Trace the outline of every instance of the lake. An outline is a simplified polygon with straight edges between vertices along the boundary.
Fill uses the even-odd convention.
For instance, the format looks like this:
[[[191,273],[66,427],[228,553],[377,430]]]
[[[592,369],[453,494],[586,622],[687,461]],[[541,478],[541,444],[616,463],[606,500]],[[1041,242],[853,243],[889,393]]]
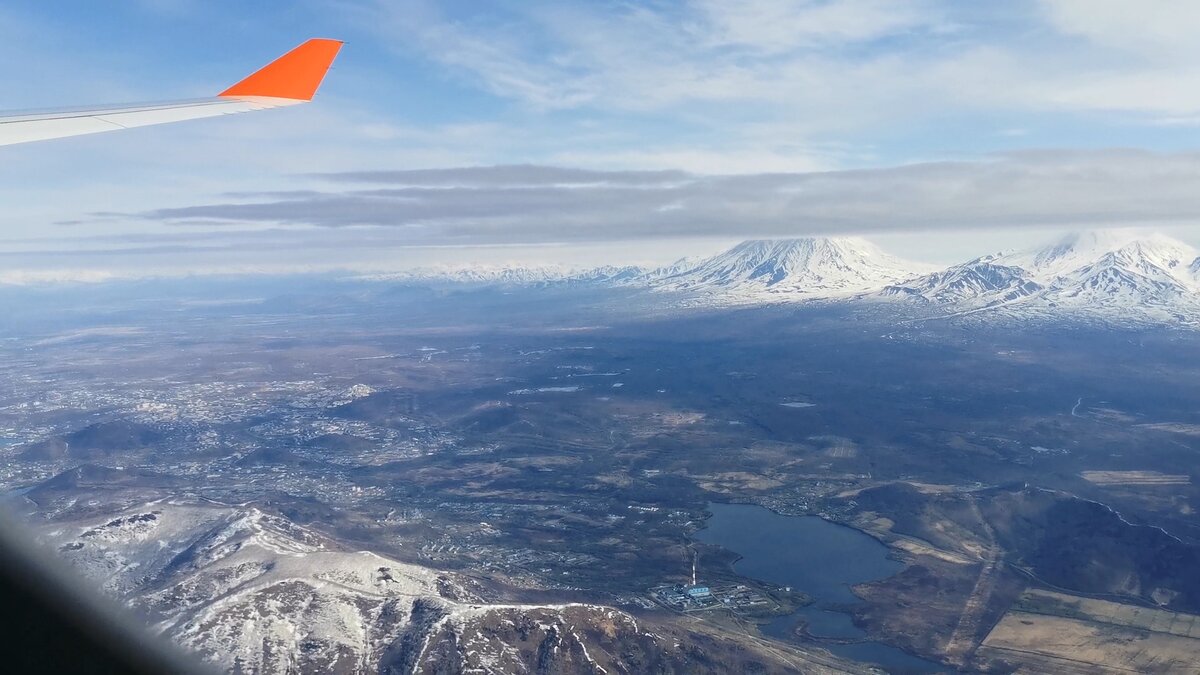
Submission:
[[[814,603],[789,616],[782,617],[762,626],[763,633],[782,640],[795,641],[794,628],[803,620],[812,636],[858,641],[847,644],[823,644],[827,649],[843,657],[877,664],[893,673],[934,673],[947,671],[944,666],[914,656],[894,647],[866,639],[866,633],[854,626],[848,614],[837,611],[837,607],[861,602],[849,588],[854,584],[886,578],[900,571],[905,565],[886,556],[890,549],[865,533],[812,516],[782,516],[756,505],[711,503],[708,507],[713,515],[695,537],[702,542],[718,545],[742,555],[733,567],[740,575],[781,586],[789,586],[814,598]]]

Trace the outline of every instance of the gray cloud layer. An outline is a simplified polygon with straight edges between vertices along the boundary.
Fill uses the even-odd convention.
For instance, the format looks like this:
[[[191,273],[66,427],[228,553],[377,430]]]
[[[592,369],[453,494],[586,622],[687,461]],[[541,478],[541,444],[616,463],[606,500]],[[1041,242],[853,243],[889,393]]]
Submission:
[[[716,176],[677,172],[595,171],[534,166],[503,166],[429,170],[343,173],[321,176],[334,186],[325,190],[239,195],[224,202],[156,210],[141,216],[174,224],[275,224],[325,227],[372,226],[399,228],[413,244],[477,244],[606,241],[703,236],[735,237],[1034,226],[1092,227],[1181,224],[1200,220],[1200,153],[1162,154],[1140,151],[1110,150],[1089,152],[1039,151],[1001,156],[982,161],[916,164],[882,169],[831,172]]]

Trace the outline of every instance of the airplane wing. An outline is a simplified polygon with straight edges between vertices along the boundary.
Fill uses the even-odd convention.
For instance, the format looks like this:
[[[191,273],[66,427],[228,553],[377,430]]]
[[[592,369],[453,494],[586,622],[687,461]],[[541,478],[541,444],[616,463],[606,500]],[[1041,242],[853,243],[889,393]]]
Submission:
[[[326,39],[310,39],[246,78],[212,98],[141,104],[114,105],[65,110],[18,113],[0,113],[0,145],[7,145],[238,113],[262,110],[305,103],[311,100],[342,45],[342,41]]]

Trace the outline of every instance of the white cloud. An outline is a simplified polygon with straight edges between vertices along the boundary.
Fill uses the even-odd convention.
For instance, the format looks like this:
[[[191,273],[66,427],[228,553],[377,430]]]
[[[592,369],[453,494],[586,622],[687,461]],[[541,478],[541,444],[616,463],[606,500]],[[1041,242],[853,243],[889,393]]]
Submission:
[[[1064,34],[1078,36],[1096,45],[1119,50],[1126,55],[1161,62],[1169,67],[1186,58],[1194,59],[1200,55],[1200,42],[1195,38],[1200,29],[1200,3],[1190,0],[1039,0],[1040,8],[1051,25]]]
[[[339,188],[280,194],[157,210],[143,215],[167,223],[214,222],[340,228],[354,226],[396,228],[406,243],[424,245],[620,241],[647,238],[726,237],[948,230],[985,227],[1106,227],[1200,223],[1200,153],[1163,154],[1135,151],[1040,151],[1000,156],[981,161],[928,163],[869,170],[733,175],[686,174],[678,172],[590,171],[523,166],[505,166],[423,171],[358,172],[332,176]]]
[[[691,26],[705,45],[742,47],[767,54],[776,54],[812,47],[829,47],[836,48],[936,26],[939,13],[928,3],[918,1],[899,3],[883,0],[845,0],[837,3],[820,0],[695,0],[692,4],[700,18]]]
[[[801,172],[828,169],[833,165],[823,151],[806,149],[790,152],[784,147],[758,146],[752,147],[703,149],[683,147],[660,147],[651,149],[604,152],[563,152],[549,157],[557,165],[600,167],[611,169],[623,169],[656,170],[675,169],[704,174],[754,174],[766,172]]]
[[[0,248],[1,280],[24,283],[188,274],[297,273],[345,270],[368,272],[457,263],[627,263],[662,262],[745,238],[851,234],[882,237],[886,244],[913,257],[944,261],[987,253],[1001,246],[1023,245],[1054,230],[1150,226],[1200,244],[1200,153],[1036,151],[997,156],[978,161],[925,163],[870,170],[714,175],[666,171],[605,171],[533,166],[468,167],[431,170],[361,171],[304,177],[304,183],[321,188],[245,194],[125,216],[159,227],[156,233],[65,239],[50,236]]]
[[[878,125],[971,109],[1023,111],[1127,111],[1156,116],[1200,112],[1200,5],[1189,0],[1049,0],[1034,4],[1012,4],[1004,12],[984,5],[933,0],[901,3],[878,0],[697,0],[677,6],[663,4],[586,6],[531,2],[498,10],[477,21],[444,15],[436,5],[422,3],[420,12],[380,0],[357,5],[364,22],[404,50],[414,49],[498,95],[541,108],[681,112],[717,124],[726,121],[805,119],[813,134]]]
[[[837,59],[825,52],[847,44],[942,27],[941,13],[928,11],[924,2],[902,6],[871,0],[842,0],[838,2],[781,2],[777,0],[740,0],[734,3],[698,2],[675,11],[633,4],[599,7],[529,3],[502,20],[471,22],[443,15],[436,5],[425,3],[399,5],[380,1],[359,5],[360,19],[401,50],[419,49],[435,61],[476,79],[492,93],[541,107],[568,108],[594,106],[636,110],[653,109],[690,101],[794,100],[799,90],[840,78],[842,68],[857,69],[856,60]]]
[[[104,136],[30,148],[7,148],[0,175],[2,249],[43,234],[49,222],[84,220],[61,239],[108,233],[160,234],[186,212],[194,247],[207,236],[235,239],[249,235],[212,232],[214,217],[244,228],[345,226],[359,221],[410,233],[407,240],[391,232],[386,246],[421,242],[584,241],[595,237],[781,235],[836,231],[1158,222],[1188,222],[1200,216],[1192,191],[1200,181],[1192,154],[1055,152],[850,172],[835,169],[949,154],[958,157],[1014,144],[1015,130],[1040,139],[1039,121],[1108,120],[1085,129],[1083,145],[1102,145],[1115,125],[1156,124],[1154,134],[1185,133],[1200,117],[1200,8],[1193,2],[1076,0],[995,4],[926,0],[691,0],[680,2],[561,3],[543,0],[485,4],[343,0],[335,9],[376,40],[356,63],[352,44],[337,74],[383,83],[394,68],[424,64],[420,82],[448,75],[455,84],[414,106],[376,100],[371,89],[353,99],[332,93],[299,110],[132,132],[117,143]],[[467,190],[459,204],[425,201],[420,219],[398,205],[402,197],[294,176],[316,172],[483,165],[509,162],[547,163],[605,170],[681,169],[691,173],[684,186],[652,184],[616,196],[593,189]],[[117,67],[124,49],[95,54],[57,53],[54,26],[0,9],[0,56],[15,91],[37,103],[160,97],[162,92]],[[982,122],[948,130],[946,143],[930,150],[920,144],[953,116]],[[316,189],[321,197],[214,197],[234,191],[263,192]],[[169,95],[203,93],[218,84],[175,80]],[[155,212],[166,220],[129,216],[93,219],[82,215],[96,211]],[[381,47],[410,58],[368,63],[367,53]],[[201,7],[185,0],[143,0],[162,7]],[[878,151],[871,145],[895,137],[908,147]]]

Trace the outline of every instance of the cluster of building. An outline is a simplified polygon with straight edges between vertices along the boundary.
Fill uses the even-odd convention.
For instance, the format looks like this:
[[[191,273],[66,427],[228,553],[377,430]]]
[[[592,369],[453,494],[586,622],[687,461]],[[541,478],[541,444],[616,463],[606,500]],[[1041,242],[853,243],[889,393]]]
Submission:
[[[650,589],[650,598],[658,604],[673,610],[685,612],[719,609],[727,609],[741,613],[759,613],[774,609],[778,604],[765,594],[753,588],[743,585],[710,586],[698,584],[674,584],[658,586]]]

